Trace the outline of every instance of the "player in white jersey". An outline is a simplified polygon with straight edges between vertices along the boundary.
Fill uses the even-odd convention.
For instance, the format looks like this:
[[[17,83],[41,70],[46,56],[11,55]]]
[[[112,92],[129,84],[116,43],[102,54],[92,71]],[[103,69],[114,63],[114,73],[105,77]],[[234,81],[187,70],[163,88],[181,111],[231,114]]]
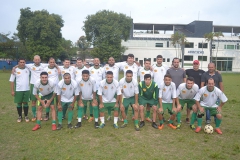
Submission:
[[[73,115],[74,104],[78,95],[79,95],[79,89],[76,81],[72,79],[70,73],[66,73],[63,75],[63,79],[58,83],[56,91],[58,98],[58,123],[59,123],[57,128],[59,131],[62,127],[62,123],[63,111],[64,108],[68,108],[68,128],[72,129],[73,127],[71,123]]]
[[[87,106],[87,105],[89,101],[89,105],[93,107],[93,111],[95,120],[95,125],[94,123],[95,128],[97,128],[99,127],[98,120],[99,115],[98,110],[98,104],[96,98],[96,84],[95,80],[90,77],[90,74],[88,70],[83,70],[82,73],[82,79],[79,81],[77,81],[80,93],[79,95],[78,106],[78,122],[75,126],[75,128],[77,128],[81,127],[81,122],[83,114],[83,110],[86,110]],[[88,117],[86,115],[84,116]],[[86,112],[84,113],[86,114]]]
[[[139,131],[138,118],[138,112],[139,108],[138,101],[138,96],[139,92],[138,87],[138,82],[134,79],[132,78],[133,74],[134,73],[130,70],[129,69],[126,73],[126,74],[125,78],[122,78],[119,82],[120,87],[122,94],[119,101],[120,101],[120,107],[123,119],[124,119],[124,122],[122,126],[120,127],[122,128],[126,127],[128,123],[127,116],[129,104],[130,106],[131,104],[134,110],[134,120],[135,130],[138,131]]]
[[[17,109],[19,117],[18,118],[17,122],[21,122],[22,120],[22,106],[24,110],[25,120],[27,122],[29,122],[28,113],[28,105],[30,93],[29,83],[29,79],[30,73],[29,69],[25,67],[25,59],[21,58],[18,61],[18,68],[15,68],[15,70],[13,74],[12,72],[9,82],[10,80],[11,86],[11,95],[14,96],[14,103],[18,104],[17,105]]]
[[[74,66],[70,66],[70,59],[66,58],[65,60],[64,58],[63,66],[59,66],[59,67],[61,71],[62,78],[63,80],[63,76],[65,73],[69,73],[70,74],[72,79],[74,80],[75,78],[75,67]]]
[[[80,58],[78,58],[76,62],[75,73],[74,71],[75,77],[75,81],[79,81],[82,80],[82,71],[84,70],[88,70],[88,68],[84,66],[83,60]]]
[[[174,82],[172,82],[172,79],[170,75],[168,74],[167,73],[164,77],[164,82],[160,85],[159,90],[159,104],[160,106],[158,112],[159,110],[159,116],[160,124],[158,128],[159,130],[163,129],[163,114],[166,109],[168,109],[168,111],[171,115],[168,126],[172,128],[172,129],[176,129],[176,126],[173,125],[173,122],[175,118],[177,112],[177,108],[175,107],[176,95],[176,87]]]
[[[90,67],[89,69],[90,73],[90,77],[95,80],[96,84],[96,90],[98,90],[100,83],[104,78],[103,76],[104,72],[103,68],[101,67],[100,66],[100,62],[99,58],[94,58],[94,62],[93,60],[94,66]],[[93,108],[92,106],[88,107],[90,108],[90,117],[88,121],[90,122],[94,120],[93,113]]]
[[[40,103],[38,107],[37,114],[37,123],[33,129],[31,130],[35,131],[41,128],[41,116],[43,107],[46,108],[51,108],[52,112],[52,129],[53,131],[56,130],[56,113],[54,105],[54,98],[56,94],[57,93],[53,93],[55,89],[55,85],[56,86],[54,82],[48,79],[48,73],[44,71],[40,75],[40,80],[37,81],[34,85],[33,93],[36,97],[37,99]],[[39,97],[38,92],[42,95],[41,98]]]
[[[118,120],[119,101],[121,93],[121,90],[119,86],[119,82],[114,79],[113,78],[113,73],[112,71],[108,71],[105,79],[100,82],[99,90],[98,88],[99,101],[100,117],[101,123],[99,127],[99,128],[103,128],[105,125],[104,115],[104,111],[107,109],[110,110],[114,110],[114,123],[113,125],[117,130],[118,126],[117,122]],[[116,99],[115,97],[116,95]]]
[[[198,127],[196,128],[195,132],[197,133],[201,131],[202,121],[202,117],[204,114],[206,109],[209,109],[210,113],[210,115],[215,116],[216,116],[216,127],[215,131],[219,134],[222,134],[222,132],[219,128],[222,120],[222,116],[221,113],[223,105],[227,102],[228,99],[227,98],[225,95],[219,88],[215,87],[215,82],[213,78],[209,78],[207,82],[207,86],[202,87],[199,91],[194,98],[196,100],[196,104],[198,108],[199,112],[197,116]],[[218,97],[221,101],[220,105],[217,105],[216,102],[218,99]]]
[[[193,110],[192,116],[191,117],[190,128],[195,129],[194,122],[196,118],[197,112],[197,107],[195,104],[195,100],[193,99],[196,94],[197,93],[199,89],[198,85],[194,83],[194,78],[192,77],[188,77],[185,83],[180,84],[177,90],[177,107],[178,105],[177,112],[177,120],[178,126],[177,124],[177,129],[180,129],[181,125],[181,111],[186,103],[188,108],[191,110]]]
[[[151,70],[151,63],[150,59],[146,59],[144,62],[144,67],[140,67],[139,71],[139,75],[138,73],[140,79],[140,83],[142,81],[144,81],[144,75],[146,74],[150,74],[152,78],[153,76],[153,72]],[[147,104],[146,111],[145,119],[146,121],[151,123],[152,121],[150,118],[150,108],[149,104]]]

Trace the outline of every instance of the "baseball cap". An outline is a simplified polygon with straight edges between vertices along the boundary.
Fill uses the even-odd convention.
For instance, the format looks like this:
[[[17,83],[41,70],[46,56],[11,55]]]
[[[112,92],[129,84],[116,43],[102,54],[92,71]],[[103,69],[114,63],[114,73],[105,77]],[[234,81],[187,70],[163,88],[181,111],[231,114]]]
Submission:
[[[196,65],[200,64],[198,60],[194,60],[193,63],[194,64],[198,64]]]

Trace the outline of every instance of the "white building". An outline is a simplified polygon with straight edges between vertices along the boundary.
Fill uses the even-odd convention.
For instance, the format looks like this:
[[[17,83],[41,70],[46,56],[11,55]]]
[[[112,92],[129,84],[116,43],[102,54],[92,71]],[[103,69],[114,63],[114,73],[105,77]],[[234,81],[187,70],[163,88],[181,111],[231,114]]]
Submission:
[[[238,35],[240,32],[240,26],[227,26],[213,25],[213,21],[194,21],[189,24],[154,24],[138,23],[134,23],[131,31],[129,40],[125,42],[123,40],[122,45],[128,48],[125,52],[124,55],[131,53],[135,55],[135,60],[136,60],[143,64],[145,58],[150,58],[152,63],[156,63],[156,56],[161,54],[164,58],[164,64],[171,66],[172,59],[175,57],[181,58],[181,50],[180,46],[174,47],[171,41],[171,35],[175,32],[184,33],[188,42],[185,46],[184,57],[184,69],[192,68],[192,62],[197,59],[201,62],[200,66],[203,70],[207,70],[207,66],[210,61],[210,42],[207,42],[203,37],[205,33],[216,32],[222,32],[225,36],[218,39],[214,38],[212,47],[213,61],[216,65],[218,70],[223,71],[227,71],[240,72],[240,45],[239,47],[240,40]],[[154,29],[155,33],[152,32]]]

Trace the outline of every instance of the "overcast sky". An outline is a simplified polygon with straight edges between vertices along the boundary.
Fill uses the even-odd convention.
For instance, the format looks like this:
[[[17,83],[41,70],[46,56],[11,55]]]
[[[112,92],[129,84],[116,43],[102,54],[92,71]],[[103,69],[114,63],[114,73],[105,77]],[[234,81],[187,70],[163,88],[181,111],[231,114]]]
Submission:
[[[195,20],[198,20],[198,13],[199,15],[199,20],[213,21],[213,25],[229,25],[240,26],[239,15],[240,17],[240,0],[63,0],[0,0],[0,33],[16,32],[17,23],[20,16],[20,9],[23,8],[30,7],[32,11],[45,9],[50,13],[61,15],[64,21],[64,26],[62,29],[62,34],[65,39],[68,39],[75,43],[79,37],[86,34],[82,30],[83,22],[87,15],[96,13],[97,11],[105,9],[114,11],[119,13],[123,13],[133,18],[134,23],[142,22],[143,23],[176,23],[187,24]]]

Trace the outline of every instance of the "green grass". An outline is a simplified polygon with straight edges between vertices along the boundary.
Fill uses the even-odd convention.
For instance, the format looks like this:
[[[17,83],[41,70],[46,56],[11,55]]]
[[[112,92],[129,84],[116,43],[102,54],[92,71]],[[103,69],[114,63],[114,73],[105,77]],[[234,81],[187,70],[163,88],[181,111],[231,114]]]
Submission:
[[[20,159],[86,159],[184,159],[238,159],[240,155],[240,146],[239,142],[240,134],[239,122],[240,110],[239,106],[240,102],[239,95],[240,87],[239,83],[240,79],[240,74],[223,74],[225,92],[229,100],[223,108],[223,119],[221,127],[224,135],[219,135],[215,133],[211,135],[207,135],[203,131],[197,134],[192,131],[186,123],[183,123],[181,130],[173,130],[165,125],[164,129],[160,131],[152,128],[150,123],[146,123],[140,132],[135,132],[131,116],[131,111],[129,111],[129,124],[127,128],[115,130],[112,126],[112,122],[107,121],[104,129],[94,129],[92,122],[83,121],[82,127],[78,129],[67,130],[67,120],[63,121],[64,128],[60,131],[51,131],[51,121],[46,122],[42,121],[42,128],[34,132],[30,130],[36,124],[32,122],[26,123],[27,122],[16,123],[17,113],[13,98],[10,93],[10,83],[8,82],[10,73],[0,73],[0,82],[1,86],[0,93],[0,120],[1,124],[0,129],[0,159],[11,159],[9,160]],[[184,110],[182,120],[184,122],[186,114]],[[75,108],[74,117],[76,117],[77,112]],[[78,121],[74,118],[73,125]],[[30,108],[29,117],[32,117]],[[167,113],[165,118],[168,118]]]

